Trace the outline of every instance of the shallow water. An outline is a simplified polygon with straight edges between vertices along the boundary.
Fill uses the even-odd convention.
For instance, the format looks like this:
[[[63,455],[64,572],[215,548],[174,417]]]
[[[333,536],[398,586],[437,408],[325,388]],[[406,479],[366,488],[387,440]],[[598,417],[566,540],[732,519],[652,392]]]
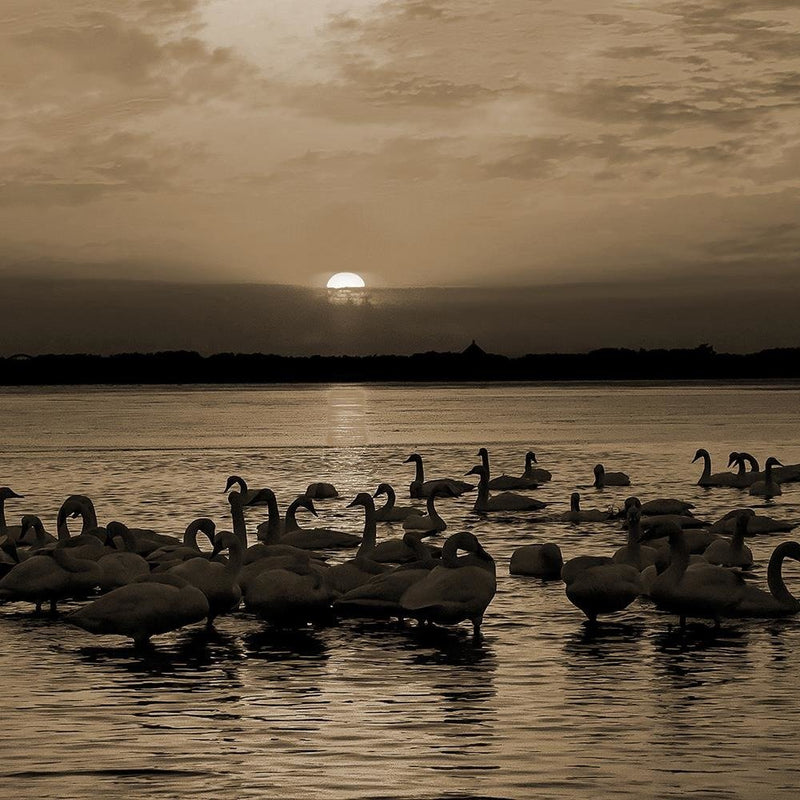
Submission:
[[[800,711],[795,689],[800,661],[800,621],[730,621],[716,637],[700,624],[680,635],[673,619],[641,600],[591,633],[564,594],[563,585],[508,576],[508,556],[522,542],[557,541],[566,555],[609,553],[624,541],[624,533],[604,523],[577,527],[533,520],[533,515],[476,516],[468,496],[438,504],[451,530],[474,530],[498,563],[498,592],[485,617],[483,642],[475,644],[466,627],[423,634],[389,624],[356,622],[282,635],[243,613],[220,619],[211,636],[196,626],[156,639],[156,649],[143,656],[122,639],[93,637],[58,620],[32,617],[25,603],[0,606],[0,665],[6,697],[0,740],[0,797],[90,798],[94,796],[199,797],[461,798],[684,797],[796,797]],[[2,390],[0,410],[7,424],[1,480],[26,497],[6,504],[10,523],[23,513],[38,513],[50,530],[63,497],[78,492],[93,496],[101,522],[116,519],[177,534],[197,515],[226,523],[225,477],[232,472],[275,490],[283,506],[313,480],[332,480],[342,499],[317,503],[322,522],[359,532],[363,517],[345,504],[356,494],[389,479],[403,498],[414,471],[402,461],[415,449],[425,456],[428,477],[458,476],[474,465],[478,446],[489,446],[494,474],[520,474],[528,448],[555,477],[535,494],[560,512],[577,486],[586,508],[620,505],[628,495],[675,496],[695,502],[701,515],[713,518],[751,499],[734,489],[702,490],[695,485],[700,468],[689,463],[696,447],[707,446],[721,471],[731,449],[743,449],[790,463],[800,462],[798,387],[589,385],[448,386],[360,386]],[[597,492],[591,488],[593,464],[630,472],[634,486]],[[789,484],[765,513],[800,522],[800,484]],[[769,554],[785,533],[752,539],[760,584]],[[800,589],[800,569],[791,563],[786,579]],[[263,512],[252,509],[247,518],[253,531]],[[380,526],[378,535],[398,535],[399,526]]]

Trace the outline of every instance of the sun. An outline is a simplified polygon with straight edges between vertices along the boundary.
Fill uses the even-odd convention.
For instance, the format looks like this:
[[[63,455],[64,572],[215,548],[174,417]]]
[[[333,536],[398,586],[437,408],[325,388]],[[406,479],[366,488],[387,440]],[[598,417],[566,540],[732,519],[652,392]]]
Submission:
[[[365,282],[362,277],[355,273],[349,272],[340,272],[332,275],[327,282],[327,288],[332,289],[357,288],[365,288]]]

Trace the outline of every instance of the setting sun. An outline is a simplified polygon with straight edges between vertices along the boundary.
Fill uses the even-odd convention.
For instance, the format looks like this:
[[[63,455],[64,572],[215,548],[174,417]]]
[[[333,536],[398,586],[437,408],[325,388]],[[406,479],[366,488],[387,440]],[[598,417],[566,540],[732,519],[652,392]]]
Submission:
[[[349,272],[339,272],[331,276],[327,283],[327,288],[331,289],[354,288],[365,288],[365,283],[362,277],[355,273]]]

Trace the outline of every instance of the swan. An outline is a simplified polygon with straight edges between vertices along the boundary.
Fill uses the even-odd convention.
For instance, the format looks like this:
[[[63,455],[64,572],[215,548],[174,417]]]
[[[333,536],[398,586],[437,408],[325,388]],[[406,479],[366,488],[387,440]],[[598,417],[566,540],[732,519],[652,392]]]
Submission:
[[[415,554],[416,561],[373,577],[368,581],[344,594],[334,602],[334,610],[340,615],[350,617],[363,617],[383,619],[390,617],[397,617],[402,621],[406,613],[400,603],[402,596],[409,587],[426,577],[437,563],[428,550],[414,534],[406,532],[404,539],[407,548]]]
[[[657,550],[649,546],[640,544],[643,534],[641,523],[641,509],[637,506],[631,506],[627,514],[628,536],[627,544],[616,551],[612,557],[613,564],[622,564],[634,567],[639,572],[656,563],[656,559],[658,554]]]
[[[16,545],[26,545],[31,553],[50,545],[53,545],[59,540],[46,531],[40,518],[34,515],[24,515],[21,520],[21,524],[19,527],[20,535]]]
[[[294,561],[275,568],[263,570],[250,580],[244,593],[245,607],[275,627],[284,628],[295,628],[329,618],[335,594],[323,575],[314,569],[312,564]]]
[[[427,513],[423,515],[413,515],[406,518],[403,523],[404,530],[422,531],[428,534],[434,534],[442,532],[447,529],[447,525],[443,518],[439,515],[435,507],[435,501],[438,496],[453,496],[451,487],[447,483],[442,483],[435,487],[427,497],[426,503]]]
[[[207,627],[211,628],[216,617],[237,609],[241,599],[241,591],[237,579],[242,566],[244,550],[239,536],[230,532],[223,532],[216,535],[214,543],[214,554],[224,549],[228,549],[229,555],[227,564],[199,557],[188,560],[170,569],[167,574],[176,575],[197,588],[204,594],[208,602]]]
[[[735,532],[730,541],[723,539],[718,539],[711,543],[702,554],[709,563],[727,567],[740,567],[745,568],[753,566],[753,558],[751,550],[744,543],[744,538],[747,534],[748,524],[754,513],[749,509],[741,510],[736,519],[736,525]]]
[[[593,486],[596,488],[601,489],[607,486],[628,486],[631,482],[629,476],[622,472],[606,472],[602,464],[597,464],[593,470],[595,478]]]
[[[524,474],[519,477],[515,477],[504,474],[500,476],[489,480],[488,488],[498,490],[527,489],[534,489],[538,488],[538,482],[532,478],[528,478]],[[478,452],[482,465],[485,469],[488,477],[490,475],[490,468],[488,451],[486,447],[481,447]]]
[[[79,557],[61,542],[57,547],[50,551],[35,555],[12,568],[0,581],[0,600],[22,600],[36,603],[36,612],[41,612],[42,603],[49,602],[51,614],[57,613],[57,601],[73,596],[86,594],[99,584],[102,573],[100,567],[95,561]]]
[[[488,472],[482,465],[475,465],[466,475],[474,474],[479,476],[478,495],[474,505],[474,510],[481,513],[495,511],[538,511],[546,507],[547,503],[510,492],[503,492],[490,498],[488,484]]]
[[[175,574],[161,573],[157,575],[143,576],[128,584],[105,594],[65,618],[68,622],[96,635],[118,635],[132,637],[137,648],[146,645],[152,636],[168,632],[202,620],[209,614],[209,605],[204,593]]]
[[[198,534],[202,532],[208,539],[213,549],[216,531],[216,524],[209,518],[197,518],[188,524],[185,530],[182,543],[177,545],[167,545],[149,553],[146,559],[153,569],[167,569],[189,559],[197,557],[210,557],[212,553],[204,553],[200,548],[197,542]]]
[[[509,568],[509,574],[535,577],[545,580],[556,580],[560,579],[563,562],[563,557],[559,546],[553,543],[523,545],[516,549],[511,556]]]
[[[305,494],[312,499],[330,499],[337,498],[339,494],[334,485],[326,482],[315,482],[308,485]]]
[[[441,548],[421,542],[423,537],[430,535],[429,531],[420,530],[418,531],[406,531],[402,538],[389,539],[377,543],[370,556],[372,560],[380,563],[405,564],[419,559],[419,552],[426,552],[429,558],[441,558]],[[420,547],[413,547],[408,543],[412,538]]]
[[[575,523],[586,522],[599,522],[608,520],[612,515],[610,511],[603,511],[598,509],[580,510],[580,495],[577,491],[570,495],[570,511],[562,513],[556,517],[556,521]]]
[[[800,611],[800,602],[788,590],[782,577],[782,567],[784,559],[788,557],[800,561],[800,543],[793,541],[780,543],[774,550],[770,558],[767,571],[767,577],[769,592],[749,585],[746,586],[744,596],[736,607],[729,612],[730,616],[743,617],[773,617],[794,614]]]
[[[234,485],[238,485],[243,505],[246,506],[267,505],[267,499],[262,493],[262,489],[249,489],[245,480],[241,477],[237,475],[230,475],[227,479],[223,493],[228,493]]]
[[[387,495],[387,501],[384,506],[376,510],[376,521],[399,522],[404,521],[407,517],[415,515],[422,515],[423,512],[418,508],[409,506],[399,507],[395,505],[396,499],[396,494],[392,486],[388,483],[380,483],[373,497],[376,498],[381,495]]]
[[[737,475],[731,472],[711,473],[711,459],[710,455],[706,449],[701,448],[696,451],[692,464],[699,459],[703,459],[704,465],[703,471],[697,483],[698,486],[707,487],[728,487],[739,488],[739,479]]]
[[[776,520],[767,516],[755,515],[750,518],[748,525],[748,532],[749,536],[779,532],[789,532],[798,526],[792,522]],[[741,509],[736,509],[727,513],[719,520],[712,524],[708,531],[715,533],[733,534],[735,530],[736,520]]]
[[[422,458],[419,454],[413,453],[406,459],[404,463],[415,463],[416,469],[415,478],[410,485],[410,498],[422,499],[426,498],[438,487],[440,487],[444,484],[448,486],[450,491],[451,496],[457,496],[465,492],[471,491],[476,487],[466,482],[448,478],[428,481],[424,480],[424,470]]]
[[[333,529],[325,528],[303,529],[298,526],[291,529],[289,513],[287,511],[286,533],[281,537],[280,543],[308,550],[343,549],[355,547],[361,544],[362,538],[353,534]],[[299,502],[296,507],[303,507],[309,509],[316,517],[316,513],[311,499],[306,497],[307,505]],[[292,516],[291,522],[296,524]]]
[[[741,488],[748,487],[763,477],[763,473],[760,472],[757,460],[749,454],[734,451],[729,454],[728,469],[734,465],[738,465],[738,470],[735,474],[737,479],[736,485]],[[746,467],[749,463],[751,469],[748,471]]]
[[[745,582],[740,574],[720,566],[700,562],[690,567],[690,554],[685,542],[683,530],[677,526],[671,526],[669,537],[669,566],[654,579],[649,594],[658,608],[679,615],[681,628],[685,628],[687,616],[713,619],[717,628],[720,618],[725,616],[741,602],[745,593]]]
[[[496,574],[494,561],[481,545],[474,534],[464,531],[451,535],[444,544],[441,562],[425,576],[406,590],[401,599],[401,605],[408,615],[422,621],[449,625],[453,625],[467,619],[472,622],[474,635],[478,638],[484,613],[496,593]],[[469,555],[457,557],[458,549],[467,550]]]
[[[765,463],[764,478],[752,484],[749,490],[750,495],[763,497],[767,499],[781,495],[782,491],[779,484],[773,475],[773,466],[783,466],[778,459],[770,456]]]
[[[360,506],[365,509],[365,523],[363,537],[355,557],[343,563],[330,567],[327,573],[327,579],[329,584],[339,596],[370,580],[374,576],[388,571],[390,567],[373,560],[372,556],[376,546],[376,525],[374,501],[370,493],[360,492],[348,506],[348,508]]]
[[[6,521],[5,510],[5,501],[14,498],[23,498],[24,496],[13,491],[9,486],[0,487],[0,535],[11,535],[18,537],[22,531],[16,526],[8,526]]]
[[[538,467],[533,468],[532,464],[538,463],[534,451],[527,451],[525,459],[525,470],[522,477],[535,482],[540,483],[546,482],[552,480],[552,473],[548,470]]]
[[[566,585],[565,590],[567,598],[586,615],[591,623],[595,623],[598,614],[611,613],[625,609],[642,593],[642,584],[638,569],[630,565],[613,563],[590,566],[577,572]]]
[[[130,583],[136,578],[150,573],[150,564],[141,556],[132,551],[135,549],[135,540],[126,526],[118,522],[110,522],[107,527],[109,541],[113,543],[116,537],[120,538],[123,544],[123,550],[108,553],[100,557],[97,561],[102,573],[98,583],[101,591],[106,592]]]
[[[659,498],[642,503],[640,507],[642,516],[692,516],[692,510],[696,507],[692,503],[680,500],[669,498]]]

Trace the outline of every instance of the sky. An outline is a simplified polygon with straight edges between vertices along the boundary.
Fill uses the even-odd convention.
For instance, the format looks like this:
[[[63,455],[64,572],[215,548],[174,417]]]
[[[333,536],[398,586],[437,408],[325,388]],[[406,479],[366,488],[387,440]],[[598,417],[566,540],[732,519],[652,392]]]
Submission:
[[[314,289],[339,269],[357,272],[374,288],[574,286],[577,294],[598,283],[646,287],[702,285],[710,302],[723,283],[733,281],[743,290],[796,292],[800,238],[800,5],[794,0],[687,0],[610,2],[601,0],[308,0],[248,0],[4,0],[0,8],[0,270],[7,275],[221,284],[277,284]]]

